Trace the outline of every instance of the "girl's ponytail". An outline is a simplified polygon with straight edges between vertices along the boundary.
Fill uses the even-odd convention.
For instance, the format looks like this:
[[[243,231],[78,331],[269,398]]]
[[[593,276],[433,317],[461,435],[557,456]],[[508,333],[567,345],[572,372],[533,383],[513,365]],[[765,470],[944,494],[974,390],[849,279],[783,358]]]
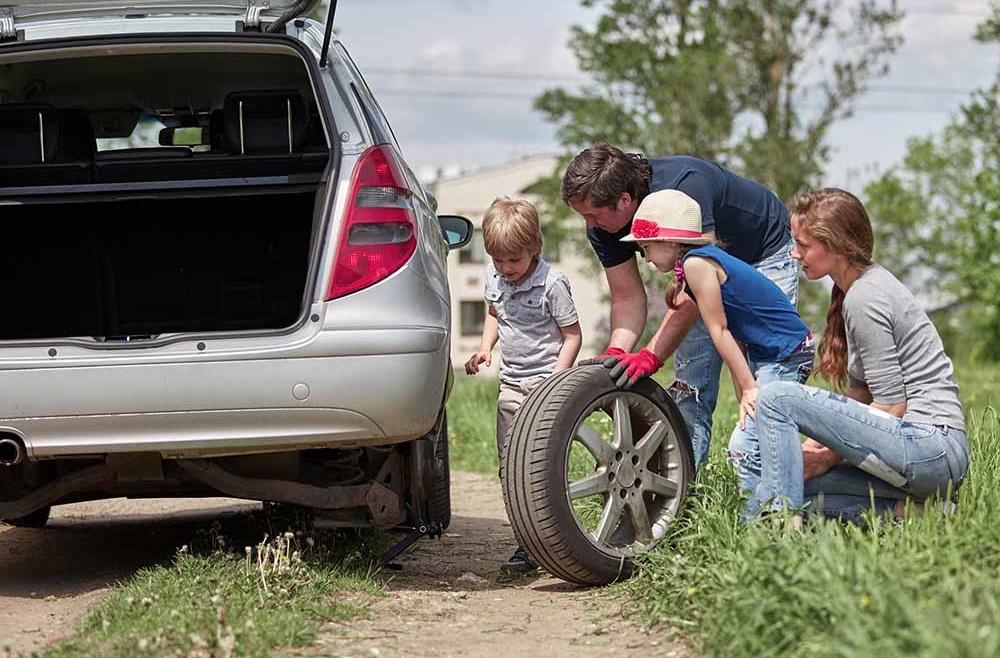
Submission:
[[[675,310],[677,309],[679,305],[677,299],[684,288],[684,281],[676,277],[675,276],[667,285],[665,298],[668,308]]]
[[[842,312],[845,294],[839,287],[833,286],[831,294],[831,301],[826,320],[826,326],[818,347],[818,361],[816,369],[819,374],[833,383],[838,390],[845,390],[848,378],[847,369],[847,351],[846,328]]]

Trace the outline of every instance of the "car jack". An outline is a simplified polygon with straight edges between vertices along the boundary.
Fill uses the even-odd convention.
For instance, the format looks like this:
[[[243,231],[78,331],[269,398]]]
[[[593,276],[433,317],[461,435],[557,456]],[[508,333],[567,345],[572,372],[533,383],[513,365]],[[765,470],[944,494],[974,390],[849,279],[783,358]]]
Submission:
[[[443,530],[439,522],[435,521],[424,523],[423,521],[414,527],[402,527],[403,530],[410,530],[406,534],[383,554],[381,560],[382,564],[387,568],[394,570],[402,570],[402,565],[393,561],[417,541],[425,536],[432,538],[440,539],[442,535]]]

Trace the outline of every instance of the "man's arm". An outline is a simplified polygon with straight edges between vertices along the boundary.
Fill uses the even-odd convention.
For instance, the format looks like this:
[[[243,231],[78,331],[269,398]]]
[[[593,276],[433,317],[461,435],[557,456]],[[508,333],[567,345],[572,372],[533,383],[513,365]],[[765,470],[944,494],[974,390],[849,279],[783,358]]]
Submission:
[[[687,294],[682,292],[678,297],[678,309],[668,309],[658,329],[651,339],[648,348],[663,362],[672,355],[699,317],[699,311],[697,306]]]
[[[645,326],[647,310],[647,300],[644,286],[639,274],[636,258],[630,258],[627,262],[604,269],[611,293],[611,307],[610,322],[611,330],[609,346],[620,348],[628,353],[640,339]]]

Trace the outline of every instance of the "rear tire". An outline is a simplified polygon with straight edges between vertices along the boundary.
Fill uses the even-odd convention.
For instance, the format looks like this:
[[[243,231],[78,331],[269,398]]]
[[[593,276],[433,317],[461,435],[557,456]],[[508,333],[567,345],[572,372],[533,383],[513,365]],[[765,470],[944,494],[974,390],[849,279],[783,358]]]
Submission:
[[[46,506],[24,516],[12,519],[6,519],[2,522],[12,526],[26,528],[40,528],[44,527],[49,519],[51,510],[51,506]]]
[[[443,412],[441,427],[435,443],[434,460],[434,473],[431,497],[428,508],[430,516],[430,521],[438,521],[442,530],[447,529],[450,524],[451,518],[450,489],[450,474],[447,419],[446,412]]]
[[[652,549],[665,535],[668,526],[681,511],[695,473],[693,455],[687,429],[679,410],[663,389],[651,379],[642,379],[628,391],[618,390],[602,365],[575,367],[554,375],[531,393],[516,416],[501,464],[501,480],[509,519],[519,541],[537,563],[555,576],[579,584],[603,585],[628,577],[632,573],[634,556]]]

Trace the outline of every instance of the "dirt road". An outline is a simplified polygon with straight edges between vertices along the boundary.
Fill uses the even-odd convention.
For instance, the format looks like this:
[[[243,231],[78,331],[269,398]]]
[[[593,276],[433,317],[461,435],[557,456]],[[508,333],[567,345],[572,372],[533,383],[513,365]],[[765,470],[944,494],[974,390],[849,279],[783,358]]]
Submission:
[[[375,602],[368,617],[346,624],[328,625],[316,646],[290,654],[296,656],[351,658],[517,658],[540,655],[549,658],[586,658],[633,652],[667,658],[689,658],[694,655],[688,648],[671,642],[663,631],[648,633],[638,623],[621,618],[621,605],[602,590],[578,587],[540,573],[512,580],[499,577],[498,569],[516,546],[505,514],[498,479],[465,473],[452,473],[453,522],[442,540],[422,540],[398,561],[404,569],[394,574],[386,572],[388,596]]]
[[[651,651],[662,657],[689,658],[692,654],[660,632],[650,633],[622,617],[619,604],[601,590],[577,587],[541,574],[509,581],[499,577],[498,568],[514,547],[496,478],[453,472],[453,523],[442,540],[422,540],[399,559],[402,571],[385,571],[388,595],[375,601],[366,617],[347,624],[328,624],[313,647],[286,652],[290,656],[358,658],[432,657],[500,658],[537,655],[549,658],[603,656],[624,650]],[[212,501],[108,501],[58,507],[45,530],[0,527],[0,657],[6,647],[17,654],[42,648],[73,630],[75,622],[114,584],[144,567],[167,562],[208,521],[219,517],[225,526],[239,526],[258,506],[226,499]]]

